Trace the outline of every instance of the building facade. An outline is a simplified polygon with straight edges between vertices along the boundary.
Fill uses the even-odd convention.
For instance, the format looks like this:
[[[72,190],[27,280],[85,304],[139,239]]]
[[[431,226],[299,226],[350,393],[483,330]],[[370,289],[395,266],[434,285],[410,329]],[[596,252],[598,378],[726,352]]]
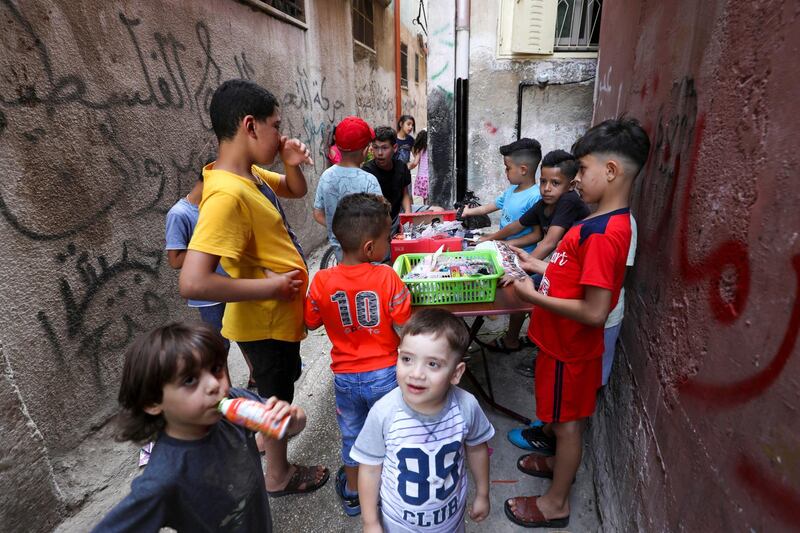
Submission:
[[[4,0],[0,4],[3,54],[0,63],[0,231],[6,257],[0,270],[0,304],[6,310],[0,340],[2,375],[0,379],[0,437],[5,453],[0,485],[16,489],[0,494],[0,521],[6,529],[45,530],[62,519],[76,501],[65,501],[60,465],[73,464],[69,456],[87,434],[105,425],[115,411],[123,351],[137,333],[175,318],[195,318],[177,294],[177,274],[166,264],[164,252],[164,216],[169,207],[191,189],[205,160],[217,149],[207,109],[215,87],[228,78],[249,78],[269,89],[279,99],[285,133],[310,145],[315,165],[305,170],[311,188],[306,198],[283,203],[290,221],[307,250],[325,241],[325,231],[310,217],[314,188],[324,168],[333,126],[346,115],[358,114],[375,126],[395,124],[395,4],[385,0],[223,0],[214,2],[163,0],[149,2]],[[401,40],[411,61],[400,96],[403,109],[417,117],[419,127],[425,127],[425,41],[409,10],[401,25]]]

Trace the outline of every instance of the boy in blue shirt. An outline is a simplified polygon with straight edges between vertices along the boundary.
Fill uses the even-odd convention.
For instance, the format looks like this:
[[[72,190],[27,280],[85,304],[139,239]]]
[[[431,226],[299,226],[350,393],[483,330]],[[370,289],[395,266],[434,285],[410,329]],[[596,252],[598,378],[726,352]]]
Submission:
[[[200,172],[198,180],[190,192],[171,207],[166,216],[166,229],[165,234],[168,265],[177,270],[182,268],[184,259],[199,216],[199,204],[202,198],[203,184],[202,172]],[[225,306],[225,302],[216,302],[191,299],[187,299],[188,306],[197,309],[203,322],[212,326],[217,333],[221,332]],[[252,365],[245,354],[244,358],[248,367],[248,388],[255,388],[255,382],[252,377]],[[215,271],[219,274],[227,275],[220,264]],[[224,339],[225,346],[227,351],[230,345],[228,339]],[[206,162],[206,166],[215,160],[211,159]]]
[[[462,217],[482,215],[502,209],[500,224],[500,230],[516,221],[539,201],[541,197],[540,188],[536,186],[535,175],[542,157],[541,145],[536,139],[524,138],[501,147],[499,152],[503,155],[506,175],[511,185],[494,201],[488,204],[476,207],[464,207]],[[526,317],[525,313],[514,313],[509,316],[508,332],[517,338]],[[504,345],[504,334],[489,345],[489,349],[506,353],[518,350],[521,346],[515,348]],[[509,241],[518,239],[532,232],[533,227],[523,227],[519,232],[504,238]],[[535,243],[524,247],[525,251],[530,252],[536,247]]]
[[[360,168],[365,159],[368,147],[375,137],[375,132],[364,120],[355,116],[348,116],[337,125],[335,142],[341,153],[341,161],[324,171],[317,186],[313,208],[313,216],[316,221],[327,228],[329,244],[334,247],[337,261],[341,262],[343,257],[342,248],[333,232],[332,223],[336,207],[340,199],[347,195],[362,192],[382,195],[381,187],[374,176]]]
[[[182,268],[184,259],[199,216],[199,203],[202,198],[203,180],[201,172],[198,180],[190,192],[171,207],[166,216],[166,229],[165,234],[168,265],[177,270]],[[188,299],[188,307],[197,308],[202,320],[211,326],[219,333],[222,327],[222,318],[224,314],[225,303],[200,300]],[[217,268],[217,273],[225,275],[224,271],[221,266]],[[229,345],[229,341],[225,339],[226,349]],[[206,164],[214,161],[210,160]]]
[[[503,156],[506,176],[511,185],[492,202],[478,207],[464,207],[462,217],[483,215],[502,210],[499,228],[501,229],[517,220],[535,204],[541,197],[539,189],[536,185],[535,174],[542,157],[541,146],[535,139],[523,138],[510,144],[500,147],[500,152]],[[517,239],[531,232],[533,228],[524,228],[519,232],[506,238],[506,240]],[[535,243],[524,248],[530,253],[535,247]]]
[[[216,407],[222,398],[244,398],[265,403],[275,420],[291,416],[285,439],[302,431],[307,423],[304,410],[274,397],[265,400],[246,390],[231,389],[225,365],[227,354],[220,336],[207,325],[171,323],[139,336],[127,351],[118,398],[122,409],[118,418],[120,439],[138,442],[155,439],[151,461],[142,475],[133,480],[130,494],[114,507],[92,531],[99,533],[155,531],[167,526],[179,531],[249,531],[272,532],[272,522],[264,475],[254,432],[233,424],[222,417]]]

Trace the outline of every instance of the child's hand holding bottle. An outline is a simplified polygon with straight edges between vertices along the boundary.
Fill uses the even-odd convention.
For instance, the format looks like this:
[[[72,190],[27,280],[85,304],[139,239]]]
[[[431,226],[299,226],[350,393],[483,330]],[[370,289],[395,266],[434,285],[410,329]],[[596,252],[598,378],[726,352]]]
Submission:
[[[264,434],[267,438],[282,439],[287,433],[291,435],[296,434],[305,427],[305,412],[300,408],[292,405],[275,397],[271,397],[263,403],[245,398],[223,399],[218,406],[224,417],[233,423]]]

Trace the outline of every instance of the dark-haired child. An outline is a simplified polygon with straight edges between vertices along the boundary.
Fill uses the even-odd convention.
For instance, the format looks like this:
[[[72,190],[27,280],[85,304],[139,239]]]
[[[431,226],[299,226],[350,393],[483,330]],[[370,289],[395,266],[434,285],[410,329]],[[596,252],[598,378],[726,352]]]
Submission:
[[[174,270],[182,267],[186,252],[199,216],[199,204],[202,198],[203,184],[202,171],[197,181],[190,192],[173,205],[167,212],[165,234],[167,258],[169,264]],[[221,331],[225,302],[213,302],[188,299],[188,307],[197,308],[202,320],[214,327],[217,332]],[[219,266],[217,272],[224,275],[223,269]],[[212,163],[213,159],[205,163]]]
[[[492,202],[478,207],[465,207],[461,216],[475,216],[488,214],[498,210],[502,210],[499,226],[501,230],[510,224],[516,221],[534,205],[541,197],[539,189],[536,185],[535,175],[542,157],[540,143],[534,139],[523,138],[510,144],[501,147],[500,152],[503,157],[506,176],[511,185],[505,191]],[[519,232],[509,235],[506,240],[518,239],[531,232],[531,228],[523,228]],[[528,251],[532,251],[535,245],[524,247]]]
[[[288,222],[278,197],[301,198],[307,193],[307,185],[300,165],[312,163],[308,148],[297,139],[288,139],[280,134],[281,118],[277,100],[269,91],[249,80],[228,80],[219,86],[212,97],[209,110],[212,126],[219,143],[217,160],[204,168],[204,185],[199,218],[181,270],[179,284],[182,297],[227,302],[223,322],[222,336],[235,341],[251,362],[259,394],[266,398],[274,396],[291,403],[294,393],[294,384],[301,374],[300,342],[306,335],[303,319],[303,295],[306,291],[308,276],[302,249]],[[269,440],[266,444],[268,493],[273,497],[316,490],[327,481],[330,472],[322,466],[299,466],[288,463],[285,440]],[[265,170],[258,165],[270,165],[279,154],[287,174],[283,175]],[[220,263],[230,278],[214,272]]]
[[[566,527],[569,521],[570,507],[569,498],[571,486],[581,460],[582,436],[586,421],[594,412],[597,389],[601,386],[604,325],[609,314],[616,304],[622,287],[631,240],[631,219],[629,209],[629,198],[635,178],[648,156],[650,145],[648,137],[637,121],[630,119],[612,119],[596,125],[577,141],[571,150],[581,163],[575,180],[577,189],[586,203],[599,203],[594,214],[570,227],[547,263],[517,249],[522,265],[527,271],[545,274],[537,293],[529,277],[516,281],[514,286],[520,297],[535,304],[527,334],[539,347],[535,376],[536,416],[546,424],[542,430],[545,437],[555,438],[555,455],[551,457],[533,453],[519,457],[517,468],[532,476],[554,479],[549,488],[542,496],[515,497],[505,501],[505,512],[510,520],[525,527]]]
[[[486,518],[490,511],[488,441],[494,436],[494,430],[473,395],[457,387],[465,368],[463,357],[469,344],[469,334],[463,321],[443,309],[429,308],[416,312],[402,330],[397,367],[398,387],[373,406],[351,452],[351,457],[360,463],[359,480],[365,533],[410,531],[463,532],[467,498],[467,480],[465,463],[469,465],[476,487],[476,492],[469,513],[476,523]]]
[[[424,204],[428,204],[428,198],[429,166],[427,148],[428,138],[426,130],[421,130],[415,140],[412,150],[413,160],[408,164],[409,169],[417,168],[417,174],[414,181],[413,190],[414,195],[421,197]]]
[[[413,116],[409,115],[402,115],[398,120],[396,129],[397,145],[397,149],[394,155],[395,158],[405,164],[409,163],[411,159],[411,153],[415,140],[412,134],[415,130],[415,120]]]
[[[119,396],[122,412],[120,418],[120,439],[138,442],[156,438],[150,460],[143,474],[131,483],[131,492],[95,527],[94,532],[135,531],[156,531],[165,526],[181,531],[272,531],[272,525],[263,471],[254,433],[224,420],[216,408],[224,397],[241,397],[264,402],[261,398],[243,389],[231,389],[226,369],[227,354],[222,338],[206,324],[171,323],[138,337],[126,353]],[[287,435],[295,435],[304,429],[306,416],[302,409],[273,397],[266,401],[276,419],[291,415]]]
[[[396,133],[391,127],[383,126],[375,128],[375,138],[372,144],[372,148],[375,158],[362,166],[363,170],[375,176],[380,186],[383,196],[390,202],[393,225],[397,225],[399,213],[412,213],[412,199],[408,189],[411,182],[411,174],[407,165],[394,157],[398,149]]]
[[[318,271],[312,281],[305,307],[305,323],[310,330],[324,325],[332,344],[331,368],[335,375],[336,414],[342,436],[342,459],[344,464],[336,477],[336,487],[346,514],[354,516],[360,513],[358,489],[358,463],[350,458],[350,450],[373,404],[397,386],[395,369],[399,339],[392,326],[405,324],[410,315],[410,293],[397,274],[390,266],[373,263],[383,260],[388,250],[391,224],[389,203],[380,195],[360,193],[342,197],[333,219],[333,229],[343,249],[343,259],[336,267]]]
[[[566,232],[575,222],[589,216],[589,210],[576,191],[570,190],[571,183],[577,174],[579,165],[576,158],[564,150],[555,150],[546,154],[542,161],[539,187],[541,198],[517,220],[512,222],[497,232],[481,238],[480,242],[487,240],[507,240],[508,244],[522,248],[535,244],[536,248],[531,253],[532,257],[543,260],[550,255]],[[497,339],[490,346],[492,350],[510,353],[519,350],[526,342],[519,337],[522,321],[512,319],[505,334]],[[533,230],[520,237],[508,240],[511,236],[521,233],[526,228]]]
[[[478,207],[465,207],[461,216],[474,216],[487,214],[502,209],[499,227],[501,231],[509,225],[515,222],[541,199],[540,190],[536,185],[535,175],[542,156],[540,143],[534,139],[524,138],[501,147],[500,152],[503,156],[506,176],[511,185],[494,201]],[[526,316],[523,312],[509,315],[508,333],[494,340],[490,346],[490,350],[510,353],[520,348],[518,337]],[[507,240],[517,239],[531,233],[532,228],[523,228],[518,232],[508,235]],[[532,251],[536,244],[531,244],[525,247],[525,251]],[[504,345],[504,338],[513,334],[513,339]]]
[[[332,221],[339,202],[346,195],[361,192],[381,194],[381,188],[375,177],[360,168],[365,158],[367,148],[375,136],[373,129],[361,118],[349,115],[338,124],[336,134],[336,143],[342,156],[339,163],[325,170],[321,176],[316,190],[313,211],[314,220],[327,228],[329,244],[334,247],[338,262],[342,260],[342,249],[332,229]]]

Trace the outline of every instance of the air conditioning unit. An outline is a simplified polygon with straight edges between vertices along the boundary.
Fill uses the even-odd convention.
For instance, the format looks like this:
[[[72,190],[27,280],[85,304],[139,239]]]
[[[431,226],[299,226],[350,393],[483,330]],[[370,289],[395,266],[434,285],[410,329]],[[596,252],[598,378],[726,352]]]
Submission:
[[[547,55],[553,54],[557,6],[557,0],[501,0],[501,7],[498,25],[498,57],[511,56],[521,54]]]

